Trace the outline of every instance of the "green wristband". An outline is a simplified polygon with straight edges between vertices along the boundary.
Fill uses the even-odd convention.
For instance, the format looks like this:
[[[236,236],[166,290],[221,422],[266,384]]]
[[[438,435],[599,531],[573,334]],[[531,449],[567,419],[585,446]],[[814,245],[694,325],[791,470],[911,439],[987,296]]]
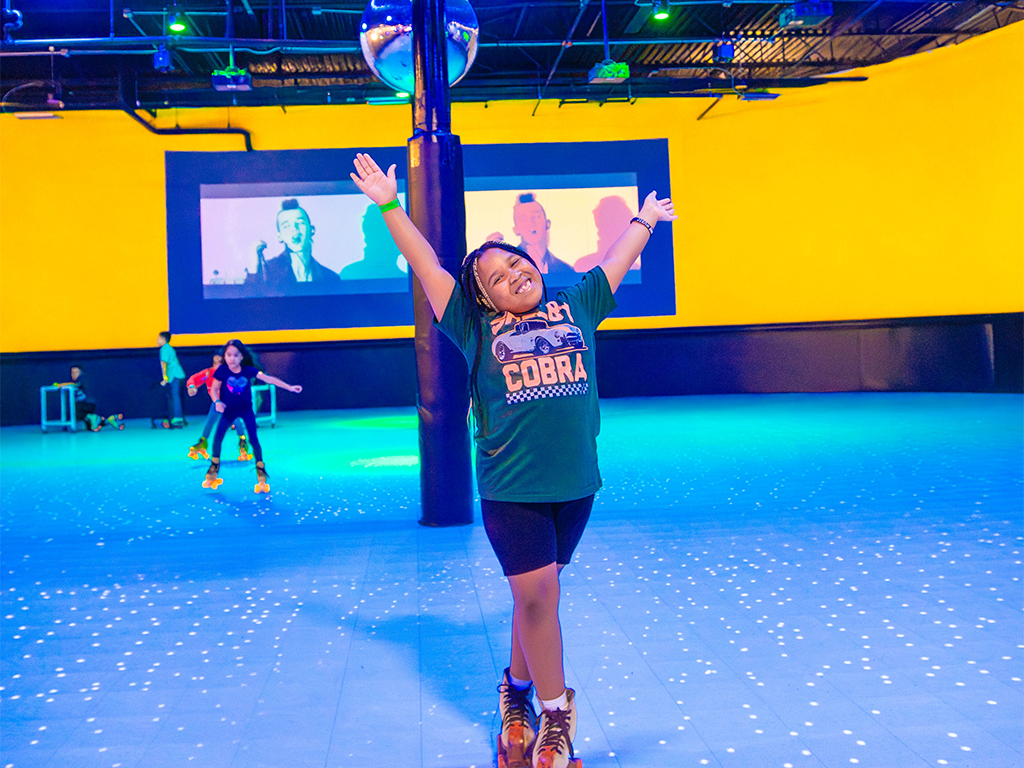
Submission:
[[[381,213],[385,213],[396,208],[399,208],[400,206],[399,200],[397,198],[383,205],[378,206]]]

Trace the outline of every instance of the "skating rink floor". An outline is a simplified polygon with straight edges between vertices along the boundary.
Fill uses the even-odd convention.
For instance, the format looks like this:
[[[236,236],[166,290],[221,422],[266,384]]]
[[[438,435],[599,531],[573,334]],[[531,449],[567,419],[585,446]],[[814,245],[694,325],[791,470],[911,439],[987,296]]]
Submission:
[[[563,572],[562,618],[569,684],[579,691],[577,750],[585,768],[715,766],[751,768],[917,768],[924,765],[1011,768],[1023,765],[1022,489],[1024,400],[1016,395],[922,394],[838,394],[606,400],[600,450],[605,485],[573,564]],[[218,492],[199,487],[207,463],[186,458],[202,424],[169,433],[132,420],[123,432],[41,433],[37,426],[0,430],[2,641],[0,764],[19,768],[308,767],[484,768],[493,764],[497,680],[507,661],[511,597],[479,523],[444,530],[420,527],[416,417],[411,409],[280,413],[276,429],[260,429],[272,493],[255,496],[253,466],[226,460]]]

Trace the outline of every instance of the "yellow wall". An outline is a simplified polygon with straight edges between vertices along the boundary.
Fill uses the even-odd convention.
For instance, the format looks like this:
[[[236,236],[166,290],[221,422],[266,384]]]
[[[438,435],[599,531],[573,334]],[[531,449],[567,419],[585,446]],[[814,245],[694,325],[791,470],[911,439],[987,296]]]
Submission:
[[[698,123],[709,102],[701,99],[652,99],[604,106],[543,103],[534,118],[532,101],[454,105],[453,126],[465,144],[583,141],[669,138],[672,191],[681,220],[674,226],[678,311],[672,318],[609,319],[607,328],[725,325],[1022,311],[1024,304],[1024,25],[1018,24],[949,48],[862,71],[870,80],[785,92],[776,102],[742,103],[728,97]],[[24,121],[0,115],[0,352],[145,347],[168,325],[163,151],[240,151],[240,137],[157,137],[118,112],[69,112],[58,120]],[[331,106],[319,107],[169,111],[158,116],[161,126],[241,126],[250,130],[257,150],[404,145],[410,131],[410,107]],[[412,335],[409,328],[246,333],[247,342],[304,341]],[[221,337],[180,335],[181,345],[217,343]]]

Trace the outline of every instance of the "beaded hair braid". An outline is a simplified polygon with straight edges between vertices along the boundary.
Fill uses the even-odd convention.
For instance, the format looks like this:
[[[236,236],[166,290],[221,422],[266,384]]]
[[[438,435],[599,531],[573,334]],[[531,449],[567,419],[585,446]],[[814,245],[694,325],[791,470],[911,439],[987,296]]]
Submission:
[[[480,256],[489,249],[500,249],[524,258],[540,271],[535,261],[523,250],[506,242],[496,241],[488,241],[465,257],[460,267],[458,275],[458,284],[471,303],[488,314],[498,314],[497,309],[488,295],[479,276],[477,264]],[[485,410],[479,407],[480,398],[477,386],[477,381],[483,346],[483,334],[482,323],[478,322],[476,328],[477,343],[474,358],[471,367],[469,380],[473,412],[478,420],[480,430],[484,435],[489,432]],[[543,295],[546,303],[546,288]]]

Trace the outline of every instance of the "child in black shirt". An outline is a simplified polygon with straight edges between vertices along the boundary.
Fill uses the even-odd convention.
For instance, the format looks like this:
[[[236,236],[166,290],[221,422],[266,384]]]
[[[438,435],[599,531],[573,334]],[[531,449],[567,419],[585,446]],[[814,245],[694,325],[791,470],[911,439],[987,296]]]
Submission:
[[[224,363],[215,370],[210,394],[216,408],[222,415],[215,433],[211,453],[211,463],[203,482],[203,488],[216,488],[224,481],[218,478],[221,445],[225,434],[230,425],[239,417],[244,421],[251,448],[255,458],[258,481],[254,488],[257,493],[270,491],[256,428],[255,414],[252,405],[252,381],[259,380],[299,394],[302,390],[302,386],[288,384],[278,378],[264,373],[253,366],[251,354],[239,340],[231,340],[225,346],[223,352]]]
[[[77,418],[83,420],[90,431],[98,432],[103,426],[108,425],[120,430],[124,429],[123,415],[119,413],[111,415],[105,418],[101,417],[97,414],[97,406],[87,392],[82,368],[78,365],[72,365],[70,369],[71,375],[70,386],[74,386],[75,409]]]

